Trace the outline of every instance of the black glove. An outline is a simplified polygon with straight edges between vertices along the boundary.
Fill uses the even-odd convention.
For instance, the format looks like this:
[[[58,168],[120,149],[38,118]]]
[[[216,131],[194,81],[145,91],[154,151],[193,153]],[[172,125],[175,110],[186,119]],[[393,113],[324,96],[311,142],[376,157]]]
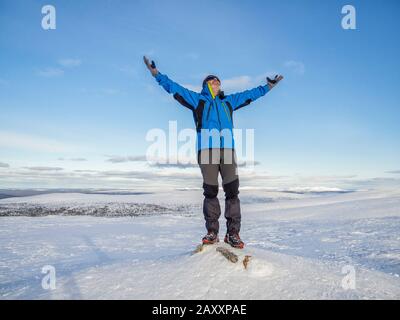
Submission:
[[[267,77],[267,82],[270,89],[272,89],[276,84],[283,79],[283,76],[281,75],[275,75],[274,79],[269,79],[271,78]]]
[[[153,76],[156,76],[158,74],[158,70],[157,69],[154,61],[152,60],[150,65],[149,59],[145,56],[142,58],[144,59],[144,63],[145,63],[147,67],[150,71]]]

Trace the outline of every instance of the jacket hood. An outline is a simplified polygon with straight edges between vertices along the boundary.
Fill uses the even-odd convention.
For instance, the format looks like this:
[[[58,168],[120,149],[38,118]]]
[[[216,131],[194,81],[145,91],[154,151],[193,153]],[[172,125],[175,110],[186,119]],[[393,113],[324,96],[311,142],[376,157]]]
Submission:
[[[208,83],[204,83],[202,88],[201,95],[205,96],[211,99],[214,99],[216,96],[215,97],[211,91],[211,88]],[[221,89],[218,95],[221,99],[222,98],[224,97],[224,93]]]

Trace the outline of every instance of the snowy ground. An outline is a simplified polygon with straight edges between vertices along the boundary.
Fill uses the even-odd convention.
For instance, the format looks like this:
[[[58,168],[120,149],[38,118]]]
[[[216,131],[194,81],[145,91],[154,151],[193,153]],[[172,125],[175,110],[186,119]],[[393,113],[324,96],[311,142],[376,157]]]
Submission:
[[[248,269],[244,269],[240,261],[236,264],[230,263],[212,246],[197,254],[191,254],[204,233],[204,225],[201,209],[201,190],[182,191],[127,195],[103,194],[59,193],[0,199],[0,299],[190,299],[383,299],[400,299],[400,191],[362,191],[347,193],[297,193],[243,190],[241,194],[243,217],[242,237],[247,244],[246,249],[238,252],[241,259],[245,255],[252,255]],[[56,271],[56,290],[44,290],[40,284],[44,275],[40,272],[44,265],[54,266]],[[355,289],[347,289],[341,284],[346,274],[341,269],[346,266],[355,270]],[[223,217],[221,217],[221,238],[225,229]]]

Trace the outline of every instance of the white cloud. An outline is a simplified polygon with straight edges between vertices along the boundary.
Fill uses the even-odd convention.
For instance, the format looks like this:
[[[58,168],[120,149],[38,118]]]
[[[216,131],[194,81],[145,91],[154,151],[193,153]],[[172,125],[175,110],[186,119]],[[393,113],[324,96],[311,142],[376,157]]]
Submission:
[[[62,157],[59,157],[58,160],[60,161],[64,161],[68,160],[73,161],[87,161],[87,159],[85,158],[79,157],[75,158],[71,158],[67,159]]]
[[[67,152],[75,150],[75,148],[55,140],[47,138],[25,134],[18,133],[5,131],[0,131],[0,147],[3,147],[29,150],[47,152]]]
[[[7,168],[11,166],[7,163],[1,162],[0,162],[0,168]]]
[[[245,75],[221,80],[221,86],[223,90],[232,91],[239,91],[247,89],[251,87],[252,87],[253,83],[252,79],[250,76]]]
[[[80,161],[78,162],[83,161],[87,161],[87,159],[85,158],[80,157],[76,158],[71,158],[68,160],[75,161]]]
[[[66,58],[67,59],[62,59],[58,60],[58,63],[62,66],[67,68],[80,66],[82,62],[81,61],[80,59],[76,59]]]
[[[141,161],[146,162],[147,160],[146,156],[145,155],[137,156],[121,156],[107,155],[105,156],[110,158],[106,160],[107,162],[116,163],[135,162]]]
[[[290,69],[294,72],[301,75],[305,73],[305,66],[302,62],[298,61],[290,60],[284,63],[284,66]]]
[[[149,157],[149,159],[146,155],[132,156],[127,156],[105,155],[108,157],[107,162],[115,163],[138,162],[142,162],[147,163],[150,167],[165,168],[175,168],[179,169],[194,168],[198,168],[198,165],[196,155],[193,154],[192,156],[180,156],[176,159],[156,157]],[[238,166],[240,167],[255,166],[261,163],[258,161],[248,161],[238,160]]]
[[[69,186],[78,187],[84,186],[89,184],[97,187],[106,185],[110,187],[117,185],[127,187],[132,187],[132,181],[141,181],[135,186],[142,187],[146,185],[158,188],[163,187],[201,187],[202,180],[199,168],[151,167],[146,169],[128,170],[111,170],[75,169],[71,171],[59,167],[45,166],[32,166],[0,170],[0,185],[8,187],[12,184],[23,184],[29,187],[33,185],[44,185],[55,184],[59,187],[65,187]],[[360,189],[358,187],[389,186],[399,186],[400,179],[377,178],[364,180],[356,179],[355,175],[345,176],[305,176],[297,175],[291,176],[273,175],[261,170],[250,170],[240,169],[239,173],[243,189],[251,189],[258,188],[273,191],[300,192],[316,192]]]
[[[46,68],[37,70],[37,75],[44,77],[58,77],[63,75],[65,71],[61,68],[52,67],[48,67]],[[82,62],[78,59],[64,58],[66,59],[61,59],[57,61],[59,65],[63,67],[64,68],[70,68],[79,66]]]
[[[188,84],[184,84],[183,87],[184,87],[195,92],[199,92],[197,93],[201,92],[202,88],[202,86],[200,85],[194,85]]]
[[[60,171],[64,169],[60,167],[59,167],[39,166],[35,166],[31,167],[22,167],[29,170],[38,171]]]
[[[62,69],[56,68],[46,68],[44,69],[38,70],[37,73],[39,76],[46,77],[56,77],[61,76],[65,73],[64,72]]]
[[[385,173],[394,174],[400,174],[400,170],[394,170],[390,171],[386,171]]]

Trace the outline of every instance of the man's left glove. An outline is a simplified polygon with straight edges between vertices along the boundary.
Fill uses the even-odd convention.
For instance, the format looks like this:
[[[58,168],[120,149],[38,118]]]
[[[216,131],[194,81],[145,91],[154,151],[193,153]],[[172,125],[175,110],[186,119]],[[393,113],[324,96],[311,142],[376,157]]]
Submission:
[[[283,78],[283,76],[281,75],[275,75],[274,79],[269,79],[271,78],[267,77],[267,83],[269,87],[269,89],[271,89],[279,83]]]

